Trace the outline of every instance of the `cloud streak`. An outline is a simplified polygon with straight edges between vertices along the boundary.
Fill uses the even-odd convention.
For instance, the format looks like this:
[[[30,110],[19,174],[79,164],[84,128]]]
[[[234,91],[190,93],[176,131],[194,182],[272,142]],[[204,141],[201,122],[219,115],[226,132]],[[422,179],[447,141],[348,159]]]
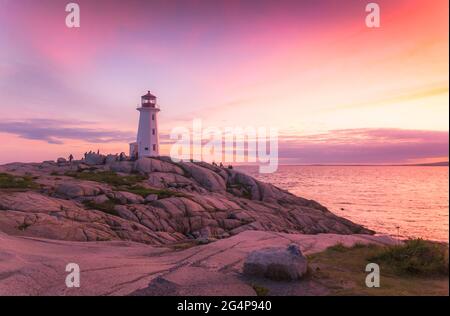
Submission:
[[[50,144],[64,144],[66,140],[80,140],[89,143],[101,143],[124,142],[130,142],[135,136],[133,132],[114,130],[100,129],[92,127],[93,122],[77,121],[72,121],[49,119],[30,119],[19,121],[0,121],[0,132],[13,134],[26,139],[44,141]]]
[[[377,128],[373,129],[353,129],[335,130],[325,133],[302,136],[284,135],[280,138],[279,153],[281,160],[287,162],[311,164],[370,164],[403,163],[416,160],[435,158],[448,157],[449,147],[449,135],[448,131],[407,130],[403,129]]]

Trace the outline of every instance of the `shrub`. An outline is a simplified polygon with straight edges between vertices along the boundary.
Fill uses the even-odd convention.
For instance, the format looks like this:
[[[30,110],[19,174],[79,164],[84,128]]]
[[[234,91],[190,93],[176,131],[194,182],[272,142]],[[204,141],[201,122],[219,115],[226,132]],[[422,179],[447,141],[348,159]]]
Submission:
[[[269,289],[265,287],[254,284],[253,283],[252,287],[255,291],[258,297],[259,296],[267,296],[269,293]]]
[[[412,239],[407,241],[402,245],[388,247],[384,248],[382,252],[369,258],[369,261],[374,262],[384,263],[397,272],[406,274],[426,276],[441,275],[448,275],[449,270],[448,253],[448,246],[443,244],[427,241],[420,239]]]
[[[4,173],[0,173],[0,189],[34,189],[39,188],[39,185],[32,180],[34,179],[30,176],[15,176],[10,174]]]
[[[100,203],[95,203],[94,201],[86,200],[82,203],[89,209],[93,209],[101,211],[109,214],[118,216],[118,214],[115,210],[114,208],[116,204],[115,203],[114,201],[110,200]]]
[[[344,244],[340,243],[338,243],[334,245],[327,248],[327,250],[335,252],[344,252],[350,248],[348,246],[347,248]]]
[[[172,197],[187,197],[187,195],[183,193],[169,190],[165,189],[159,189],[147,188],[137,185],[133,186],[132,186],[120,188],[121,190],[133,193],[141,196],[145,198],[147,196],[150,194],[156,194],[158,197],[160,199]]]
[[[17,229],[22,230],[20,231],[24,231],[30,226],[32,225],[24,222],[18,226]]]
[[[105,183],[116,186],[125,185],[134,185],[139,182],[145,180],[146,178],[145,176],[133,174],[134,175],[121,176],[116,173],[112,171],[91,172],[78,172],[70,171],[65,173],[66,176],[70,176],[78,179],[83,180],[93,181]]]

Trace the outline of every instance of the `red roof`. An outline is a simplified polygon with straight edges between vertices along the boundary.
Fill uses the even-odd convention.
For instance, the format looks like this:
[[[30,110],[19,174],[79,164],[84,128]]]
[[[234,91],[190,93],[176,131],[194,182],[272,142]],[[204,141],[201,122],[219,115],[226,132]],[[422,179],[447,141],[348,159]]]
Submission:
[[[149,99],[156,99],[156,96],[155,96],[148,91],[145,95],[142,96],[142,98]]]

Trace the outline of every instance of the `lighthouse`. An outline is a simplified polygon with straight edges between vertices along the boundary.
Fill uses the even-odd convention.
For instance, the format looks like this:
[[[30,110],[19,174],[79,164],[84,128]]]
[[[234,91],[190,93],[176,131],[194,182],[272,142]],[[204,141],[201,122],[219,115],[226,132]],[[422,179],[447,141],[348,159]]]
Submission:
[[[148,91],[146,94],[141,97],[141,103],[137,110],[139,113],[139,122],[136,142],[130,143],[130,156],[134,158],[159,156],[159,149],[158,126],[157,115],[160,110],[156,101],[156,97]]]

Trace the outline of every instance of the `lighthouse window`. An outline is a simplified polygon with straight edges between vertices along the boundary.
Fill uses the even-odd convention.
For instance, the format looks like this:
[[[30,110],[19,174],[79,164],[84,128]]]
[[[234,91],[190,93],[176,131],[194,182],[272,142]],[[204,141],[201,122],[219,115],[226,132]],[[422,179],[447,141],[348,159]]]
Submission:
[[[155,118],[155,116],[156,115],[152,114],[152,120],[156,119]]]
[[[145,147],[145,151],[148,151],[150,149],[147,147]]]
[[[155,129],[152,129],[152,135],[155,135]]]
[[[156,146],[157,145],[153,144],[153,151],[156,151]]]

